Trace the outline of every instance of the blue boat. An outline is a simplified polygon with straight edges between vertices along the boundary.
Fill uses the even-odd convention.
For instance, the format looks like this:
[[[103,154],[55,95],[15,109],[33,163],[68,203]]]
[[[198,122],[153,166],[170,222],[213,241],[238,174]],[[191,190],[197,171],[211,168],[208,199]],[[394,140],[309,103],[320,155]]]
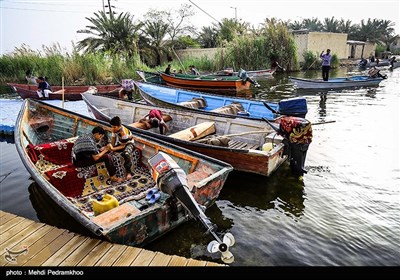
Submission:
[[[271,103],[264,100],[250,99],[224,96],[200,92],[181,89],[144,82],[136,81],[134,82],[143,99],[149,104],[173,108],[178,108],[191,111],[205,111],[214,113],[217,115],[226,115],[226,114],[252,118],[273,120],[280,115],[290,115],[304,118],[307,112],[307,106],[306,99],[302,97],[282,100],[278,103]]]

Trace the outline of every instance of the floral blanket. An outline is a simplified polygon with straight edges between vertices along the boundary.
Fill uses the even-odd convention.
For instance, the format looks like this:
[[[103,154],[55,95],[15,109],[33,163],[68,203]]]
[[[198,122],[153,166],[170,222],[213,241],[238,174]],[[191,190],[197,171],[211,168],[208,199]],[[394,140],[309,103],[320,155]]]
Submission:
[[[130,197],[130,199],[141,199],[146,195],[146,191],[156,185],[148,168],[141,163],[141,152],[138,148],[134,150],[133,165],[134,174],[131,179],[118,184],[111,182],[105,163],[100,162],[90,166],[80,168],[73,166],[71,158],[71,152],[75,138],[53,142],[37,145],[28,144],[27,149],[28,154],[39,171],[46,176],[50,183],[80,209],[88,215],[92,215],[92,201],[99,194],[109,194],[115,196],[118,201]],[[118,152],[112,155],[123,167],[124,159]]]

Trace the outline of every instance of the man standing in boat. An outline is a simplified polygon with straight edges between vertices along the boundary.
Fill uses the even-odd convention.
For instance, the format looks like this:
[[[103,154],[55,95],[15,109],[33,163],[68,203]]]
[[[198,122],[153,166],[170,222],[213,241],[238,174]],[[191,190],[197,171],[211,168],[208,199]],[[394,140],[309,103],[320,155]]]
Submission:
[[[324,55],[324,51],[321,52],[320,57],[322,60],[322,76],[324,81],[328,81],[329,78],[330,64],[332,56],[330,53],[331,50],[329,49],[328,48],[326,52]]]

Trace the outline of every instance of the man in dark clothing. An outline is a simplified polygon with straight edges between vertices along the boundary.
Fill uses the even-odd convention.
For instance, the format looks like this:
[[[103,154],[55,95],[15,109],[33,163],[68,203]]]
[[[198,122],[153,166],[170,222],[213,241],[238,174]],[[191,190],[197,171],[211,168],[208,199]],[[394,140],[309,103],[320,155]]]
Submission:
[[[167,68],[165,69],[165,73],[169,75],[171,74],[171,64],[168,64]]]
[[[38,85],[37,93],[40,99],[43,99],[44,97],[47,99],[49,98],[49,94],[52,93],[51,88],[49,84],[45,79],[44,77],[38,77],[36,81],[37,81]]]
[[[110,150],[112,148],[108,145],[99,150],[97,143],[103,138],[105,134],[105,130],[100,126],[96,126],[92,131],[92,133],[85,134],[80,136],[76,141],[72,149],[72,161],[75,166],[80,167],[86,167],[102,161],[105,163],[108,172],[112,181],[122,182],[122,178],[118,178],[114,175],[116,174],[115,169],[113,166],[111,157],[107,154]]]

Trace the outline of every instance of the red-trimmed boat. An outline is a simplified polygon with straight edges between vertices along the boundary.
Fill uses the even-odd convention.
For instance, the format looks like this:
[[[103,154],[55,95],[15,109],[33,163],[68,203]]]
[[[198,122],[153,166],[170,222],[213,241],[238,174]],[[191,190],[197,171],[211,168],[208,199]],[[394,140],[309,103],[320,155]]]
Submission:
[[[192,90],[222,94],[229,95],[235,95],[239,92],[243,90],[249,89],[251,84],[249,81],[244,81],[238,77],[232,76],[218,76],[208,75],[200,76],[184,74],[180,74],[170,75],[160,72],[162,78],[168,86]]]
[[[118,84],[113,85],[107,85],[85,86],[64,86],[64,100],[74,101],[78,100],[82,100],[81,93],[89,90],[95,93],[108,93],[114,91],[115,95],[113,96],[118,96],[117,89],[122,86]],[[36,91],[37,91],[38,86],[34,84],[25,84],[11,83],[7,83],[12,89],[14,93],[16,93],[23,99],[29,98],[34,99],[40,99]],[[51,86],[53,93],[49,93],[49,100],[63,100],[62,86]]]

